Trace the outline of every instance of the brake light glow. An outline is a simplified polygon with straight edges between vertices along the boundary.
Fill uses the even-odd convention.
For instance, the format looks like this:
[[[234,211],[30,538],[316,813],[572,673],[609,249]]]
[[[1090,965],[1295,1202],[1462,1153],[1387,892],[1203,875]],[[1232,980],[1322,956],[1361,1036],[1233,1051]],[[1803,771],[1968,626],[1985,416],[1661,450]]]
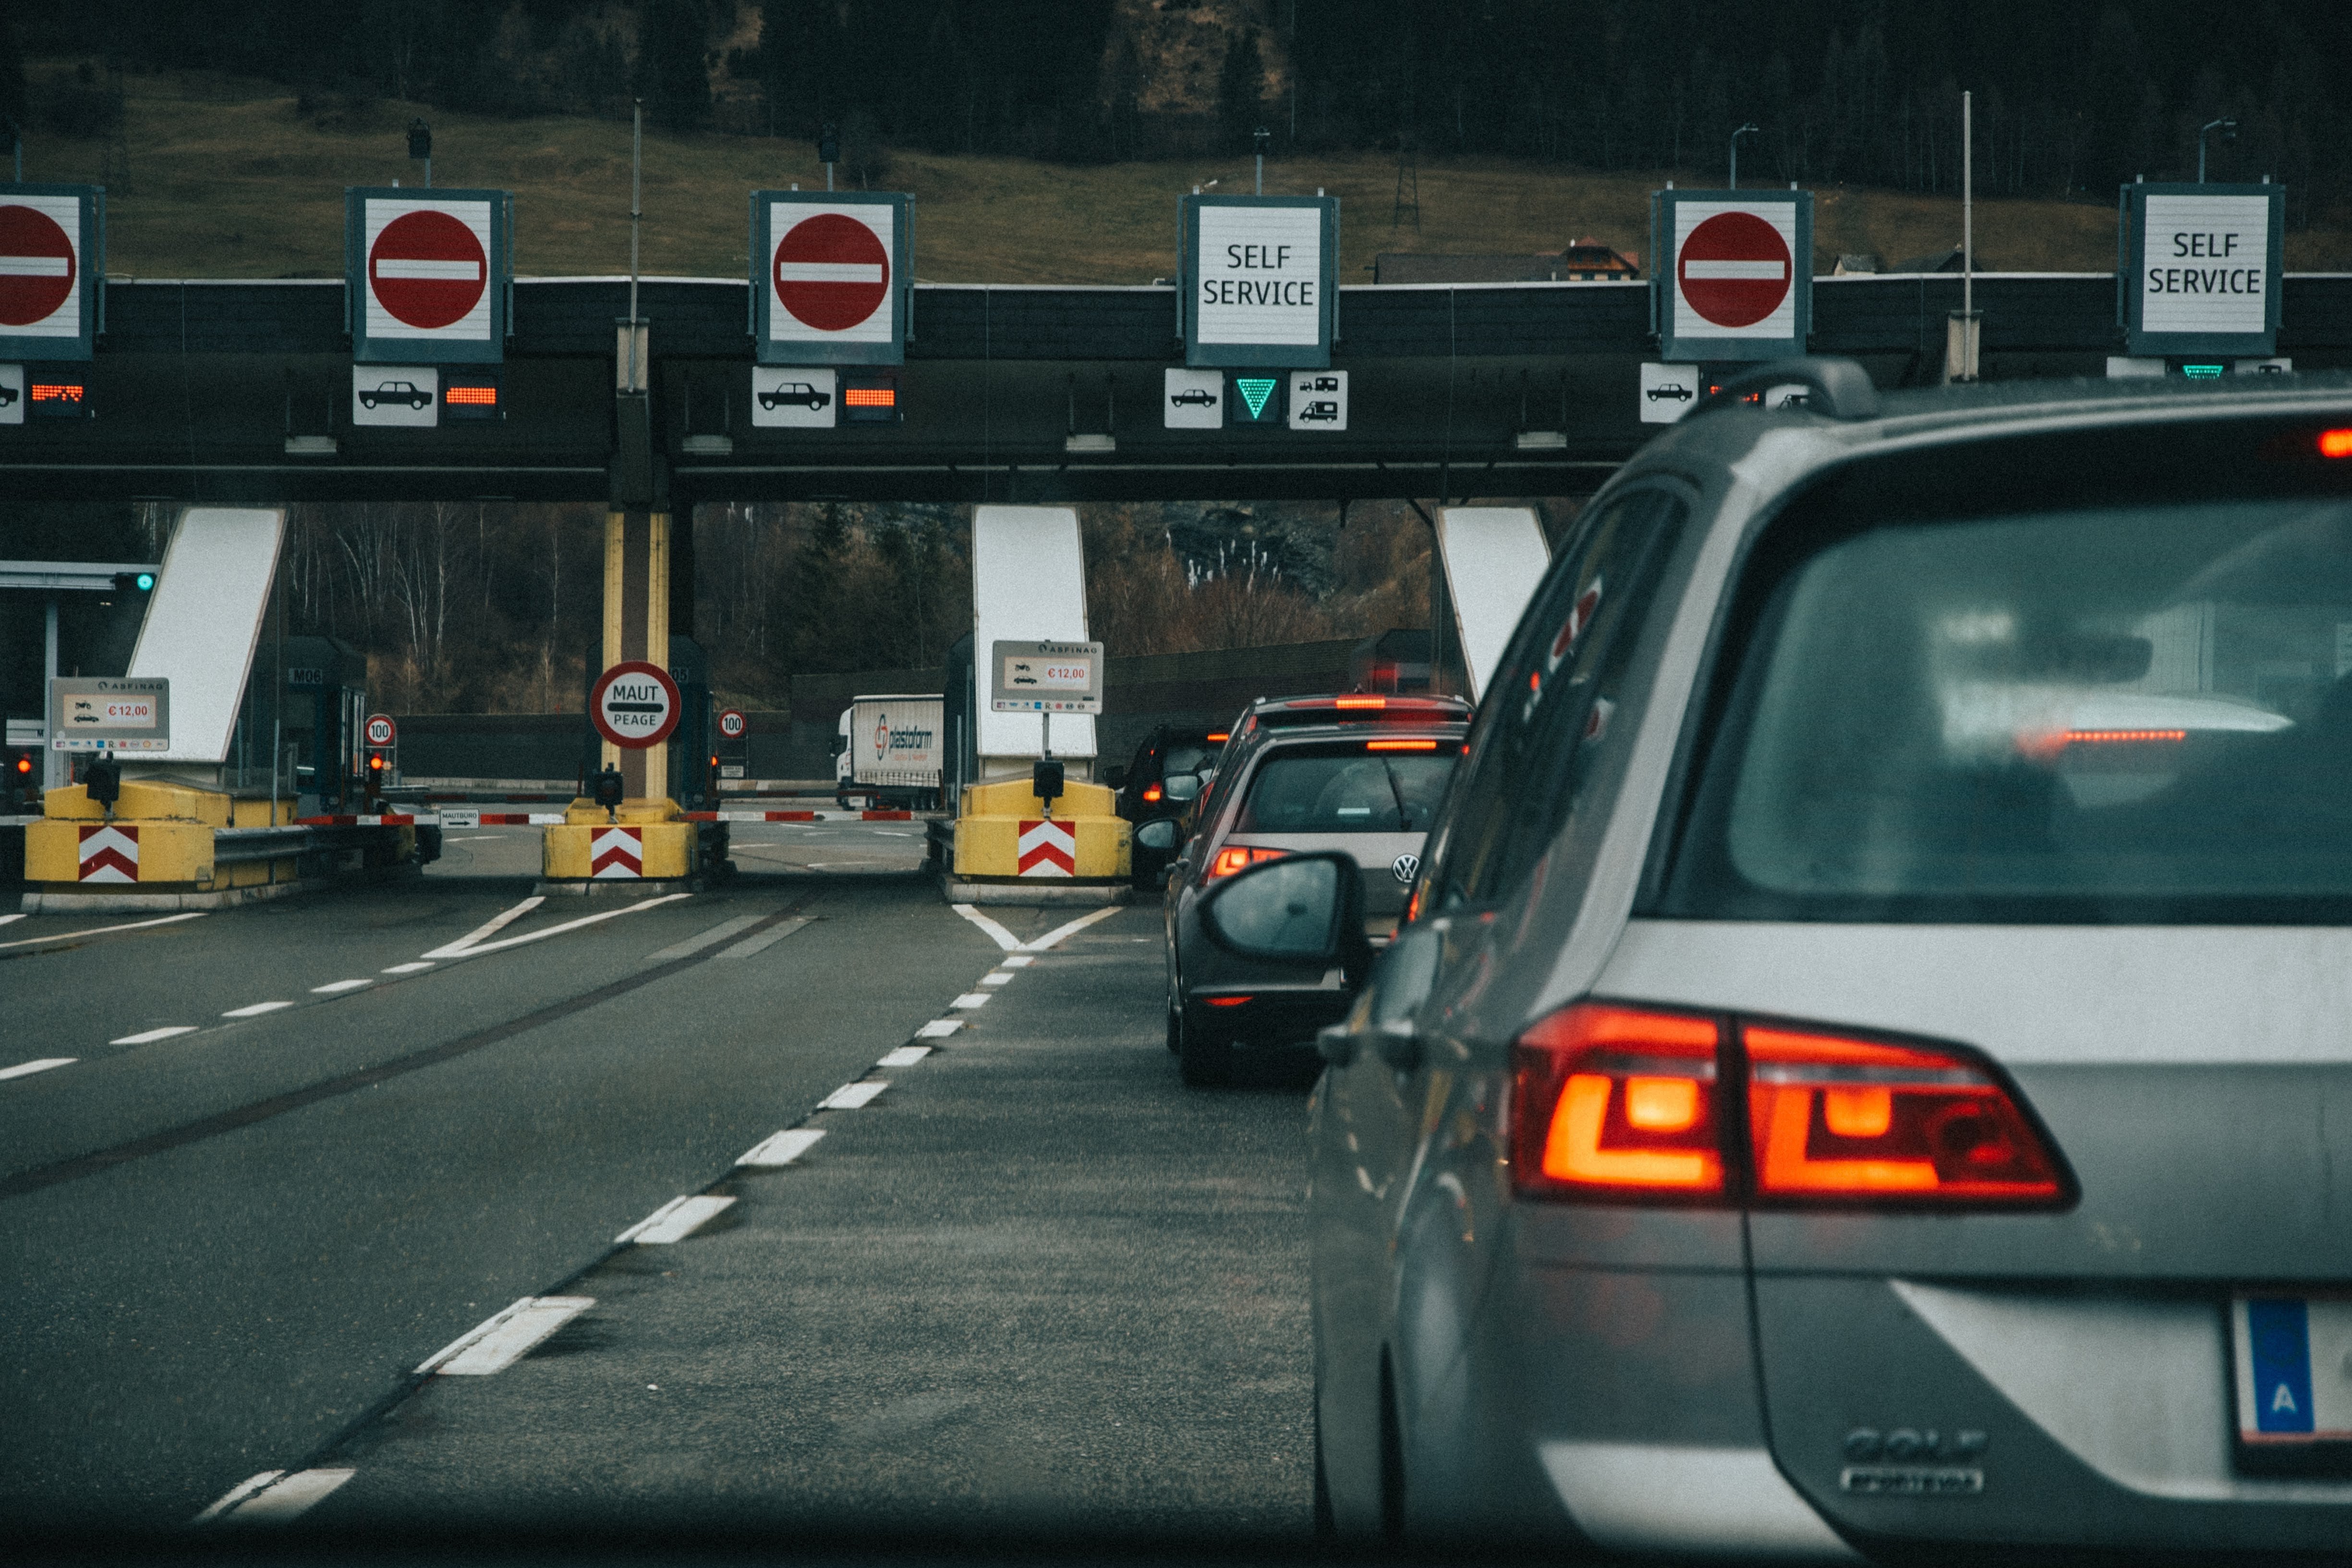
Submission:
[[[1374,740],[1364,742],[1365,750],[1371,752],[1409,751],[1433,752],[1438,749],[1439,742],[1434,740]]]
[[[1204,997],[1201,999],[1208,1005],[1214,1007],[1233,1007],[1245,1005],[1254,999],[1250,994]]]
[[[1522,1193],[1625,1199],[1718,1195],[1724,1191],[1724,1168],[1717,1123],[1718,1027],[1713,1019],[1595,1003],[1580,1003],[1541,1021],[1519,1039],[1515,1055],[1514,1180]]]
[[[2352,458],[2352,428],[2337,428],[2321,432],[2317,438],[2318,452],[2323,458]]]
[[[1339,709],[1367,709],[1375,710],[1383,709],[1388,705],[1385,697],[1343,697],[1335,700],[1334,706]]]
[[[1213,880],[1235,874],[1254,865],[1282,857],[1287,852],[1280,848],[1244,846],[1231,846],[1220,850],[1213,859],[1208,869],[1207,879]]]
[[[1142,800],[1147,803],[1157,803],[1162,798],[1163,793],[1161,785],[1157,783],[1146,786],[1142,794]]]
[[[2039,1205],[2060,1200],[2064,1192],[2056,1163],[2004,1087],[1981,1067],[1959,1053],[1748,1025],[1742,1030],[1758,1197],[1887,1196]]]
[[[2068,744],[2137,742],[2174,742],[2185,741],[2188,731],[2184,729],[2144,729],[2140,730],[2070,730],[2063,732],[2063,741]]]
[[[1229,732],[1210,732],[1203,737],[1207,742],[1218,743],[1225,742],[1229,738]]]

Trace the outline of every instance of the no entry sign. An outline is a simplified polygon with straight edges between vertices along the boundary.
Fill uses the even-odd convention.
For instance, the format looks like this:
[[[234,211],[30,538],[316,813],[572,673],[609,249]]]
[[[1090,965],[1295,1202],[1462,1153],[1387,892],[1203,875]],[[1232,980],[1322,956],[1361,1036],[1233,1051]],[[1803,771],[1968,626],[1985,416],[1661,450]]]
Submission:
[[[347,216],[347,258],[355,360],[368,363],[399,362],[495,363],[502,358],[509,267],[505,192],[378,190],[351,191]]]
[[[1810,326],[1811,223],[1810,193],[1666,192],[1654,195],[1656,252],[1671,258],[1657,279],[1656,323],[1666,359],[1728,360],[1766,359],[1802,353]]]
[[[665,670],[647,661],[625,661],[607,668],[598,679],[591,693],[589,707],[593,722],[604,740],[623,749],[642,750],[664,742],[675,729],[682,705],[677,684]]]
[[[90,280],[103,276],[102,194],[94,187],[0,184],[0,350],[50,360],[89,358],[103,290]]]
[[[821,365],[830,363],[891,364],[902,363],[909,275],[910,198],[896,194],[838,195],[830,193],[754,192],[751,216],[755,333],[759,361],[766,364]]]

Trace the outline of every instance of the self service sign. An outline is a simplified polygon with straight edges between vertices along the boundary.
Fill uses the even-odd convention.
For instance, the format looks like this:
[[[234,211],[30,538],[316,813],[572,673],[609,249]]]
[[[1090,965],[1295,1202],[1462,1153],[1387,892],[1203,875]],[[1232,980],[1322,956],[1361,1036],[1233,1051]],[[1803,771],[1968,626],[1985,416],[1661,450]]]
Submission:
[[[751,203],[751,329],[759,364],[806,366],[839,364],[897,365],[904,363],[912,278],[912,197],[902,194],[754,191]]]
[[[1804,193],[1672,191],[1653,193],[1653,255],[1668,258],[1653,283],[1653,321],[1664,360],[1706,362],[1767,360],[1804,353],[1811,327],[1812,195]]]
[[[102,329],[104,260],[104,191],[93,185],[0,184],[0,356],[39,361],[85,361],[93,357],[94,335]]]
[[[2284,188],[2276,184],[2137,184],[2123,187],[2118,296],[2128,353],[2135,356],[2272,355],[2280,321]]]
[[[495,363],[502,361],[510,310],[511,258],[509,194],[493,190],[404,190],[395,187],[347,190],[347,298],[354,361],[362,363]]]
[[[1335,332],[1339,209],[1338,198],[1197,195],[1181,199],[1180,286],[1187,365],[1198,367],[1328,368]]]

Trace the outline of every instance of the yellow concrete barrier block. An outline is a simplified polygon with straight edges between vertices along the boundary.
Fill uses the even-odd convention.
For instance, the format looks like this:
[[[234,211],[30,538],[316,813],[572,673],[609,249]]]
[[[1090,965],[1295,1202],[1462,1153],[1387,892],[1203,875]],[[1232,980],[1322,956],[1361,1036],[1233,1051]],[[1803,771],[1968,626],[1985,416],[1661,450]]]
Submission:
[[[236,816],[236,826],[264,826],[269,824],[268,800],[234,802],[227,794],[163,781],[125,778],[112,813],[115,820],[126,822],[178,821],[218,826],[232,826],[232,807],[252,807],[258,815]],[[89,822],[103,821],[107,812],[100,804],[89,798],[85,785],[76,784],[47,790],[42,799],[45,818]],[[291,797],[280,803],[285,809],[280,821],[292,821]]]
[[[29,881],[85,887],[140,883],[209,884],[214,875],[214,829],[211,825],[184,821],[76,819],[52,817],[27,826],[26,831],[26,877]]]
[[[1115,814],[1115,793],[1102,785],[1072,782],[1048,815],[1025,777],[965,787],[956,829],[953,873],[959,879],[1027,880],[1125,880],[1131,875],[1131,825]]]
[[[636,803],[646,807],[633,819],[628,806],[621,808],[619,823],[607,821],[603,807],[593,808],[592,820],[579,821],[578,805],[568,810],[566,824],[546,827],[543,837],[543,874],[546,879],[620,883],[682,879],[693,875],[697,829],[694,822],[664,819],[651,813],[654,806],[667,805],[669,817],[677,816],[677,807],[667,803]]]

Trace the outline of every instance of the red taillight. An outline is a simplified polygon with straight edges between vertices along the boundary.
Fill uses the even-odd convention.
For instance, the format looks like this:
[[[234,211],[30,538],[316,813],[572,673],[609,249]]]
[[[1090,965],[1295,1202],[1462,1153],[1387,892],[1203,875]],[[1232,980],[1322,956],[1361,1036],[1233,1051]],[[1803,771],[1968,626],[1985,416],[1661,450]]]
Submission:
[[[1251,866],[1284,856],[1287,852],[1278,848],[1234,846],[1221,849],[1211,861],[1207,875],[1208,881],[1238,873]]]
[[[1717,1090],[1718,1029],[1713,1019],[1595,1003],[1580,1003],[1541,1021],[1519,1039],[1515,1054],[1514,1184],[1524,1193],[1615,1201],[1719,1195],[1725,1188]]]
[[[2049,1205],[2065,1195],[2057,1163],[2007,1089],[1983,1067],[1958,1052],[1748,1025],[1742,1029],[1757,1196],[1766,1200],[1895,1198],[1985,1205]]]
[[[1146,786],[1141,796],[1145,803],[1158,803],[1162,797],[1163,792],[1160,784],[1153,784]]]
[[[2073,1196],[2060,1161],[2001,1079],[1970,1054],[1953,1047],[1901,1044],[1760,1024],[1738,1025],[1735,1050],[1721,1051],[1718,1022],[1707,1017],[1610,1003],[1580,1002],[1536,1024],[1516,1044],[1511,1158],[1515,1184],[1521,1194],[1608,1203],[1743,1198],[1769,1205],[1936,1205],[1966,1207],[2063,1206]]]
[[[1226,1008],[1243,1005],[1253,1000],[1252,996],[1246,994],[1239,995],[1202,997],[1205,1005],[1213,1007]]]
[[[1438,750],[1439,742],[1434,740],[1374,740],[1364,742],[1365,749],[1369,752],[1412,751],[1432,752]]]
[[[1212,732],[1203,737],[1207,742],[1216,743],[1225,742],[1229,738],[1229,732]]]
[[[2321,432],[2317,438],[2318,451],[2323,458],[2352,458],[2352,428],[2336,428]]]
[[[1342,710],[1375,710],[1385,709],[1388,700],[1383,697],[1372,696],[1369,697],[1341,697],[1334,700],[1333,707]]]

